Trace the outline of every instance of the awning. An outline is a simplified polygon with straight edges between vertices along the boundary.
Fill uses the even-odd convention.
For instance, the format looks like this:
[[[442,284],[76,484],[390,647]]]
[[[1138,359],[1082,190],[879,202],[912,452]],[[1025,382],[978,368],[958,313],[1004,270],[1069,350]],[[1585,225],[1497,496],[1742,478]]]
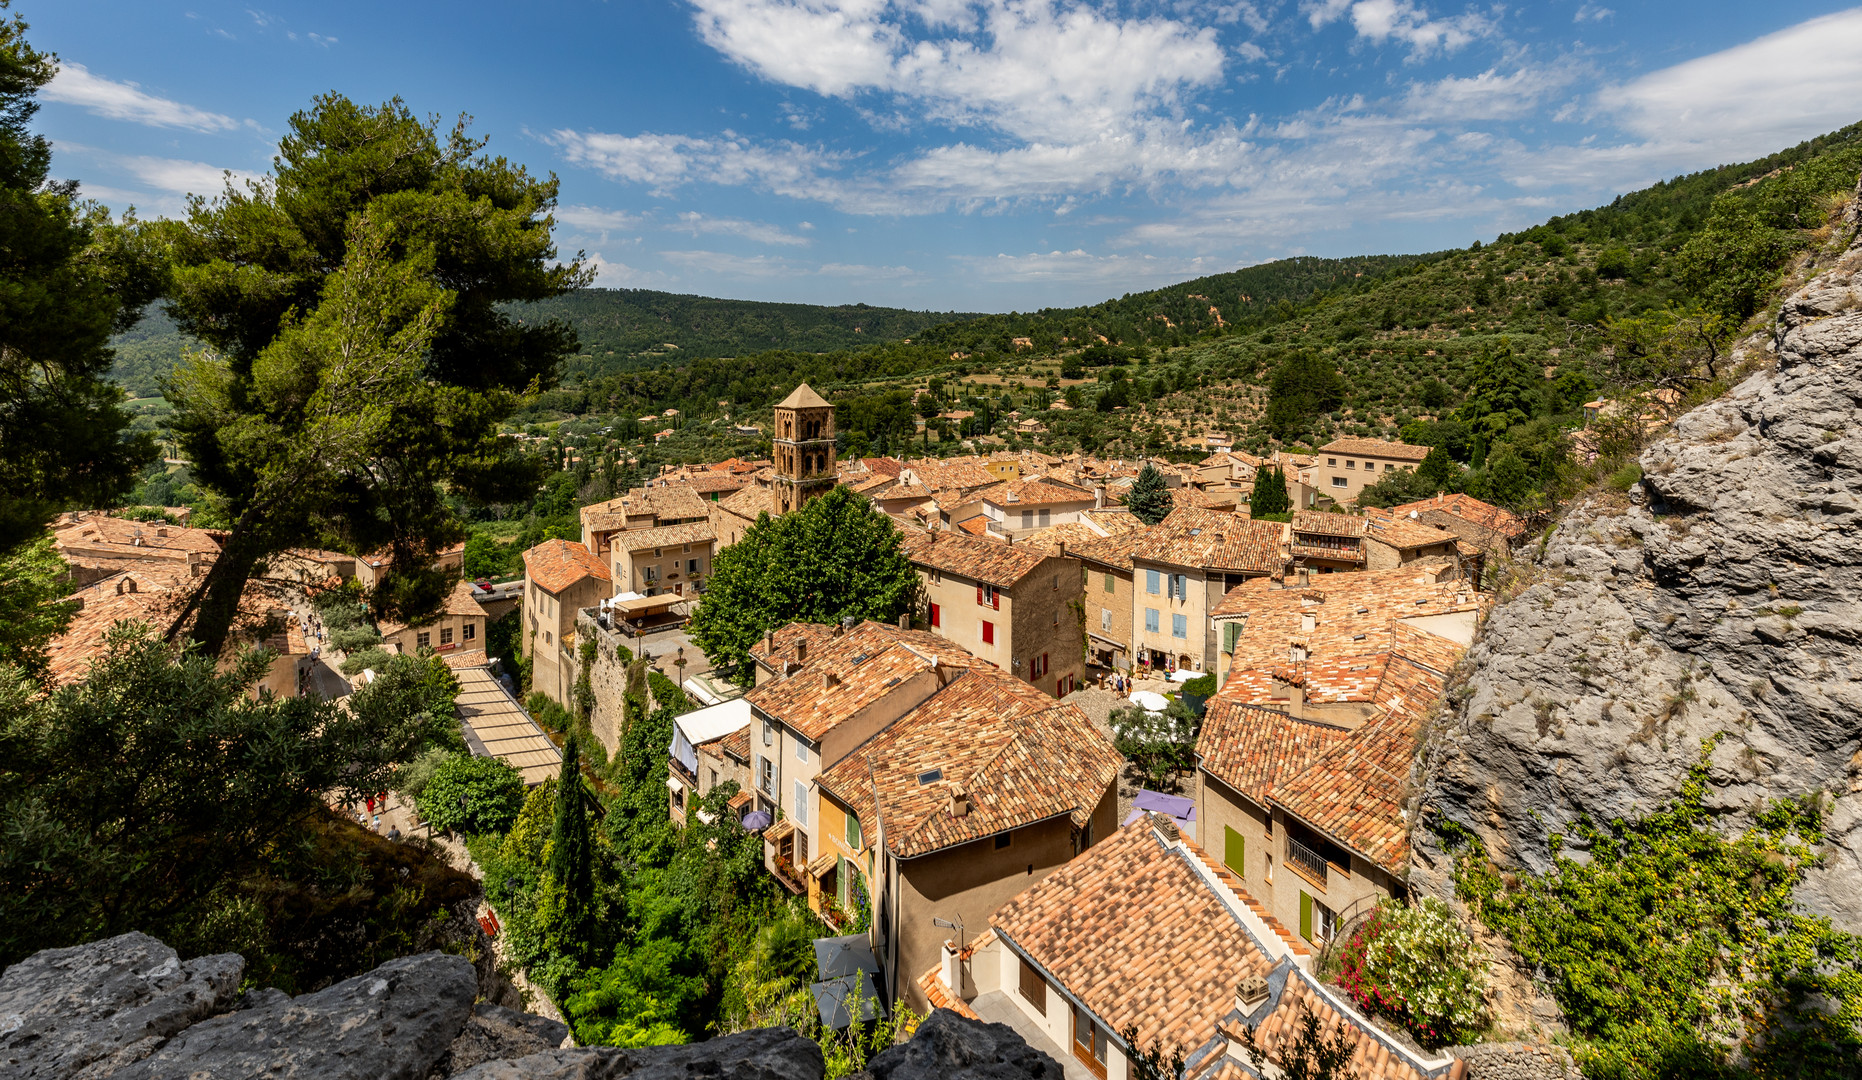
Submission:
[[[740,811],[744,807],[750,805],[755,799],[754,793],[750,791],[741,791],[728,801],[727,806],[734,811]]]
[[[674,594],[661,594],[656,596],[646,596],[613,600],[610,605],[611,610],[618,610],[629,615],[633,615],[666,609],[688,598]]]
[[[701,810],[696,814],[700,821],[706,824],[711,824],[716,821],[716,817],[707,811]]]
[[[1089,632],[1088,637],[1093,641],[1107,648],[1120,652],[1125,651],[1126,647],[1124,643],[1093,633]]]
[[[818,856],[808,864],[806,868],[808,875],[813,878],[820,878],[838,865],[839,857],[836,853],[829,852]]]
[[[811,984],[810,989],[813,995],[824,1026],[834,1030],[844,1029],[851,1024],[856,1007],[861,1021],[873,1020],[880,1012],[878,994],[871,976],[863,971],[857,975]]]
[[[792,819],[784,818],[765,831],[764,836],[767,841],[778,842],[791,836],[795,831],[795,826]]]
[[[667,786],[674,791],[679,791],[684,790],[685,785],[681,780],[675,777],[669,777],[666,782]]]
[[[880,964],[865,933],[839,936],[815,939],[813,943],[818,965],[818,974],[822,980],[831,980],[861,972],[877,975],[880,971]]]

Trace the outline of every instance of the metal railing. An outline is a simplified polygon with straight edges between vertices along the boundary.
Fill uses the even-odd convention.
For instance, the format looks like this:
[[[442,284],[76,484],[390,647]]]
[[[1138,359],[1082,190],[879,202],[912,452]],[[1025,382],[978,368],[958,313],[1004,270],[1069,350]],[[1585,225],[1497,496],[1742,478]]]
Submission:
[[[1298,866],[1323,886],[1327,876],[1327,861],[1321,854],[1289,835],[1287,839],[1287,857],[1290,862]]]

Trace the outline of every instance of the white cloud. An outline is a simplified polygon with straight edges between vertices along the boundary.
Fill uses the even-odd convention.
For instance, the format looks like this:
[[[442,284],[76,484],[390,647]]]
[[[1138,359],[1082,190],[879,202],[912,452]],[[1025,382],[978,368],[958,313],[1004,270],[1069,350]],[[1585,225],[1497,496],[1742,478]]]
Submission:
[[[1589,3],[1584,3],[1576,13],[1573,22],[1581,24],[1587,22],[1599,22],[1611,18],[1615,13],[1612,9]]]
[[[1395,40],[1409,45],[1417,57],[1425,56],[1437,50],[1452,52],[1493,31],[1493,24],[1487,17],[1472,11],[1450,18],[1440,19],[1430,17],[1426,10],[1405,0],[1360,0],[1351,6],[1350,14],[1354,29],[1360,37],[1376,43]]]
[[[808,263],[782,256],[766,255],[743,255],[702,250],[661,252],[661,258],[683,269],[723,277],[756,279],[793,278],[801,276],[833,277],[864,280],[873,279],[903,280],[920,276],[912,268],[904,266],[878,266],[832,262],[820,264]]]
[[[783,195],[832,201],[834,189],[820,179],[820,173],[847,157],[789,142],[757,143],[728,133],[722,139],[663,134],[622,135],[562,129],[552,133],[545,139],[559,148],[568,162],[593,168],[611,179],[643,184],[656,193],[666,192],[686,182],[699,180],[727,185],[757,187]]]
[[[243,125],[230,116],[199,109],[147,93],[131,82],[119,82],[93,74],[84,65],[63,61],[56,76],[41,92],[45,100],[79,106],[99,116],[157,127],[179,128],[206,133],[233,130]]]
[[[662,272],[642,270],[604,258],[600,251],[583,255],[583,264],[595,270],[595,285],[608,288],[640,288],[668,284],[676,279]]]
[[[639,215],[580,205],[558,207],[553,216],[558,224],[591,231],[602,232],[635,229],[642,225],[645,219]]]
[[[693,234],[714,234],[735,235],[761,244],[804,246],[812,243],[809,238],[791,233],[771,224],[732,218],[711,217],[695,212],[682,212],[678,217],[678,228]]]
[[[1856,121],[1862,92],[1862,7],[1811,20],[1735,47],[1658,71],[1626,84],[1607,88],[1597,95],[1600,105],[1630,130],[1652,141],[1744,146],[1764,153]]]
[[[338,43],[339,39],[334,36],[326,36],[312,32],[308,34],[309,39],[319,45],[327,48]]]
[[[1030,283],[1037,282],[1102,285],[1138,289],[1235,268],[1232,264],[1204,258],[1161,258],[1149,255],[1099,255],[1077,249],[1018,255],[1000,253],[993,256],[953,256],[953,260],[963,268],[967,276],[986,281],[1008,283]]]
[[[943,123],[986,127],[1027,139],[1093,138],[1134,118],[1173,106],[1186,88],[1216,84],[1222,77],[1224,56],[1215,31],[1163,17],[1120,17],[1083,4],[1036,0],[702,0],[694,0],[700,37],[716,50],[770,81],[844,99],[873,92],[909,100],[912,115]]]
[[[1236,53],[1248,62],[1258,62],[1266,59],[1268,55],[1264,49],[1254,42],[1250,41],[1242,43],[1236,47]]]
[[[262,182],[262,175],[238,170],[227,170],[201,162],[148,156],[126,156],[113,158],[114,163],[150,187],[175,194],[198,194],[211,197],[220,193],[228,182],[240,187],[248,182]]]

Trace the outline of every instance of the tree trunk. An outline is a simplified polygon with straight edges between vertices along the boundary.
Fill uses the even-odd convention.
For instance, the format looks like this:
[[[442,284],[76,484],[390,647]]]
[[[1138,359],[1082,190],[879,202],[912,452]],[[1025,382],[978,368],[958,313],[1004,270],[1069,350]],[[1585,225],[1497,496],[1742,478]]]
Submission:
[[[254,536],[254,530],[243,520],[230,534],[226,545],[213,563],[191,605],[196,615],[186,634],[189,641],[199,646],[205,655],[218,657],[223,650],[239,610],[239,604],[255,565],[266,552]],[[172,640],[178,639],[189,613],[184,610],[166,635]]]

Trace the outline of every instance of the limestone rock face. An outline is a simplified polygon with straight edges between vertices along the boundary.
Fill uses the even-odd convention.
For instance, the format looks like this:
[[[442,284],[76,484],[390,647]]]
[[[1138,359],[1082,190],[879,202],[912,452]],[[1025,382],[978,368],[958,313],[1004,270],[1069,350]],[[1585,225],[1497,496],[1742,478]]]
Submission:
[[[692,1045],[627,1049],[605,1047],[556,1050],[508,1060],[488,1062],[455,1075],[454,1080],[619,1080],[682,1080],[693,1077],[727,1077],[733,1080],[819,1080],[825,1074],[825,1062],[818,1045],[788,1028],[765,1028],[734,1034]]]
[[[1003,1024],[974,1022],[947,1010],[936,1010],[922,1022],[909,1042],[888,1048],[870,1060],[866,1072],[875,1080],[1064,1080],[1063,1067],[1050,1056],[1029,1046],[1013,1029]]]
[[[195,1022],[230,1007],[237,993],[245,961],[232,953],[179,961],[176,951],[150,936],[134,932],[82,946],[43,951],[6,969],[0,977],[0,1075],[26,1080],[104,1076],[149,1054],[166,1039]]]
[[[1639,815],[1673,797],[1706,737],[1725,732],[1710,759],[1710,802],[1728,831],[1743,827],[1763,801],[1822,792],[1828,805],[1826,858],[1798,894],[1805,907],[1850,930],[1862,930],[1862,531],[1862,240],[1784,304],[1777,327],[1777,365],[1679,419],[1670,435],[1643,452],[1639,504],[1579,506],[1558,526],[1537,563],[1534,584],[1495,611],[1469,655],[1473,674],[1419,766],[1424,814],[1441,814],[1478,834],[1498,862],[1539,871],[1549,868],[1546,840],[1586,813],[1596,820]],[[1451,860],[1432,831],[1419,827],[1414,838],[1413,882],[1425,891],[1448,895]]]
[[[152,1080],[182,1076],[265,1076],[288,1080],[425,1080],[431,1068],[466,1025],[477,989],[476,971],[466,959],[438,952],[399,959],[313,994],[263,1004],[202,1021],[177,1034],[149,1056],[113,1074],[119,1080]]]

